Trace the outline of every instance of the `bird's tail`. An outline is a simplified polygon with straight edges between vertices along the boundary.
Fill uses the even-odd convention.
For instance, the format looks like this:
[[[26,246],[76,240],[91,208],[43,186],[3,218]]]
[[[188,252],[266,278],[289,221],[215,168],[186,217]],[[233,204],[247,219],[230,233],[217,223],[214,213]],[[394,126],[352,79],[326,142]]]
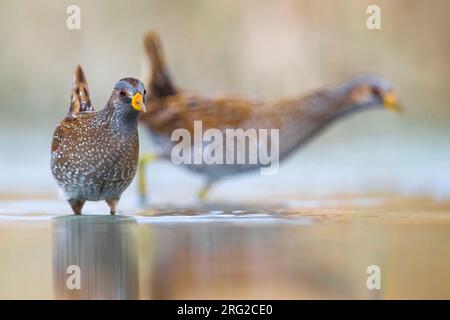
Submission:
[[[170,75],[166,66],[161,44],[158,34],[154,31],[150,31],[145,35],[144,42],[146,53],[151,64],[151,77],[149,80],[147,87],[149,90],[146,99],[148,101],[153,98],[159,98],[176,94],[176,89],[171,79]]]
[[[71,100],[70,104],[69,113],[74,115],[80,112],[87,111],[94,111],[93,107],[91,104],[89,92],[87,83],[86,78],[82,69],[80,65],[78,65],[75,71],[72,91],[71,94]]]

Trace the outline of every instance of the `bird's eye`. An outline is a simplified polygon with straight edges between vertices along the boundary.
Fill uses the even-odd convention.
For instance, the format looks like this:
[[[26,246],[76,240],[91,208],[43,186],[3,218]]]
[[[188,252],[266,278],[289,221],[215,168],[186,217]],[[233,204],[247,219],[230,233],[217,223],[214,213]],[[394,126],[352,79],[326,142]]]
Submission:
[[[128,93],[124,90],[121,90],[119,93],[120,97],[125,97],[127,94]]]
[[[145,96],[147,91],[145,89],[144,92],[144,96]]]
[[[382,96],[382,92],[381,92],[380,88],[376,87],[372,87],[371,92],[372,90],[372,94],[378,97],[381,97]]]

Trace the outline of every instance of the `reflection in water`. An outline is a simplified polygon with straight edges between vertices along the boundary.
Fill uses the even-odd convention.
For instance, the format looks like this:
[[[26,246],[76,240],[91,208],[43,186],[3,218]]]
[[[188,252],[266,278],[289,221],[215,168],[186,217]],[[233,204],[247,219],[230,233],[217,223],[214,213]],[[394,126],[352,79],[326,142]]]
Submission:
[[[450,284],[447,280],[450,276],[450,204],[437,204],[419,199],[361,208],[353,204],[348,207],[325,206],[317,208],[205,213],[205,210],[155,210],[151,215],[143,214],[134,217],[88,216],[73,216],[59,217],[31,214],[0,214],[0,298],[48,299],[53,297],[66,299],[97,298],[114,299],[217,298],[277,299],[328,298],[408,299],[450,298]],[[381,290],[369,290],[366,285],[368,276],[366,270],[369,265],[378,265],[381,271]],[[67,267],[78,264],[81,268],[81,290],[69,290],[66,285],[68,277]]]
[[[138,261],[135,231],[136,223],[133,218],[114,216],[66,216],[54,219],[53,228],[53,267],[55,298],[60,299],[135,299],[139,298],[138,273]],[[67,273],[67,268],[72,265],[79,266],[81,271],[81,289],[68,289],[67,280],[74,272]]]
[[[347,229],[348,236],[335,237],[332,229],[323,228],[319,232],[308,227],[276,222],[266,223],[237,222],[230,220],[226,221],[193,224],[167,223],[142,225],[150,236],[146,252],[151,253],[152,271],[148,278],[149,282],[143,292],[145,298],[160,299],[207,298],[241,299],[265,299],[336,298],[379,298],[379,292],[368,292],[366,285],[366,268],[372,260],[382,265],[384,259],[374,259],[373,253],[377,246],[369,243],[364,246],[358,246],[361,234],[352,234],[351,229]],[[365,257],[364,251],[369,252],[369,257]],[[328,238],[323,238],[324,234],[328,234]]]

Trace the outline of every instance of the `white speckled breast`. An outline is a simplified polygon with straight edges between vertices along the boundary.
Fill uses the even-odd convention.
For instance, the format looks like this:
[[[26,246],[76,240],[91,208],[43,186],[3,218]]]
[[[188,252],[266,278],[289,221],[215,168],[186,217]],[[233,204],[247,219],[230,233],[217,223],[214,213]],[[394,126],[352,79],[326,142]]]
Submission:
[[[119,197],[131,182],[136,172],[139,151],[137,129],[127,130],[119,130],[97,114],[90,116],[84,116],[72,121],[66,121],[62,123],[55,133],[54,139],[58,139],[59,144],[57,149],[52,153],[51,166],[52,172],[66,199],[79,199],[93,201],[102,200],[113,197]]]

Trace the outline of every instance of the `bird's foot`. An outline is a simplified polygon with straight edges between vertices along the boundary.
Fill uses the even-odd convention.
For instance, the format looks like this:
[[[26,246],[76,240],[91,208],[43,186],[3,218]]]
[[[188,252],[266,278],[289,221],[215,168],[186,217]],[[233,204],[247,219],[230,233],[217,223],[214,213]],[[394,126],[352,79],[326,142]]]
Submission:
[[[201,201],[199,202],[204,202],[206,199],[210,191],[211,187],[211,183],[207,183],[206,185],[202,187],[202,188],[198,193],[198,199]]]
[[[71,199],[73,200],[68,200],[69,203],[75,215],[81,215],[82,208],[84,205],[85,201],[83,200]]]
[[[160,158],[155,154],[151,153],[147,153],[147,154],[140,155],[139,159],[138,168],[138,189],[140,201],[144,205],[147,201],[147,188],[145,171],[148,163],[156,161],[156,160]]]
[[[116,210],[118,202],[119,202],[119,198],[110,198],[105,200],[108,205],[110,209],[110,213],[111,215],[115,215],[116,214]]]

